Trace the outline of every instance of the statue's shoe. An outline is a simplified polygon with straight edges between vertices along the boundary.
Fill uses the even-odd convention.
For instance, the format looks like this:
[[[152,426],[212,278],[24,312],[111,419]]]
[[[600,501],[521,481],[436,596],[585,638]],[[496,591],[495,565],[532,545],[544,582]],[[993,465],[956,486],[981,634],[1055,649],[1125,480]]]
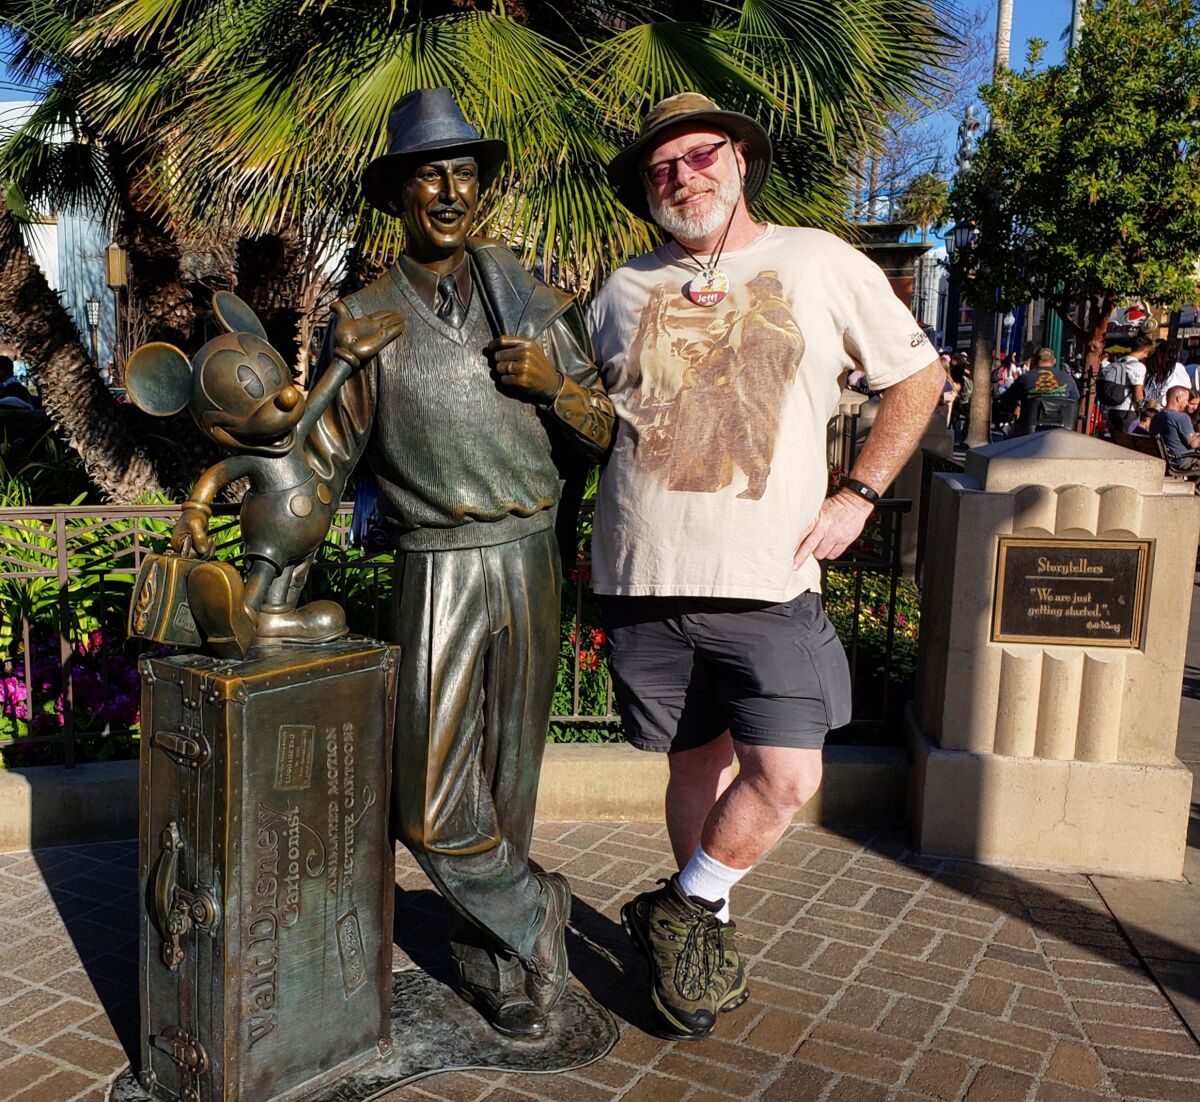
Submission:
[[[260,612],[258,618],[257,639],[259,643],[289,643],[316,644],[330,641],[347,633],[345,614],[341,606],[335,602],[327,600],[318,600],[296,609],[275,612],[269,611]]]
[[[243,604],[244,589],[241,575],[231,564],[219,561],[203,562],[193,568],[187,579],[187,592],[192,614],[204,637],[206,648],[219,657],[243,658],[254,641],[257,629],[254,615]]]

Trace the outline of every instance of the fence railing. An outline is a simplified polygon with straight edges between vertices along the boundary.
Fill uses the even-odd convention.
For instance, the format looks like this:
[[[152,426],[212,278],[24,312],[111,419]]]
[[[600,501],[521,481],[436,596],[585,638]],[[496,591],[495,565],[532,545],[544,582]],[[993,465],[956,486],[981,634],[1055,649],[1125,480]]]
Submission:
[[[146,554],[166,548],[179,506],[0,508],[0,747],[8,764],[65,763],[133,755],[140,699],[136,658],[147,646],[125,638],[125,616],[132,584]],[[826,607],[847,649],[855,688],[855,721],[831,736],[831,741],[894,741],[894,705],[898,688],[897,663],[910,668],[912,647],[897,648],[897,632],[911,627],[897,607],[901,526],[911,502],[885,499],[862,540],[826,569]],[[590,509],[584,507],[576,564],[566,578],[558,675],[551,725],[587,739],[589,731],[602,737],[620,724],[603,655],[605,642],[589,580]],[[382,635],[392,583],[391,555],[367,556],[349,544],[350,506],[342,506],[310,573],[307,597],[330,597],[344,604],[352,629],[367,635]],[[210,523],[216,556],[237,561],[242,551],[236,505],[218,506]]]

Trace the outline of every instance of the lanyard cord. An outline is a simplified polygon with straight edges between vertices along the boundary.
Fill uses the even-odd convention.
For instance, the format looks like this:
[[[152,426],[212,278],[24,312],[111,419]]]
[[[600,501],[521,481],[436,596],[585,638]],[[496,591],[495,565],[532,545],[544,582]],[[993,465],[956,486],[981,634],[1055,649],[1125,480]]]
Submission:
[[[676,242],[687,255],[697,266],[701,274],[714,268],[718,265],[737,210],[736,201],[732,209],[724,231],[714,253],[710,255],[708,266],[703,265],[697,256],[676,237]]]

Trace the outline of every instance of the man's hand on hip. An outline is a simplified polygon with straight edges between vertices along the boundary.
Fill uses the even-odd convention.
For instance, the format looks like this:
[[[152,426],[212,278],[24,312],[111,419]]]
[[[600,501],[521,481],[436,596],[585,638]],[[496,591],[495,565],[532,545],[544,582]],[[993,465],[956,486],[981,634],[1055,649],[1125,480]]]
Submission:
[[[484,348],[484,352],[492,361],[495,378],[504,386],[520,392],[520,396],[544,405],[552,403],[557,397],[564,378],[549,360],[538,342],[529,338],[501,335]]]
[[[794,564],[798,569],[810,555],[820,560],[834,559],[849,547],[860,535],[873,508],[869,502],[848,491],[842,491],[824,500],[817,517],[803,535],[794,556]]]

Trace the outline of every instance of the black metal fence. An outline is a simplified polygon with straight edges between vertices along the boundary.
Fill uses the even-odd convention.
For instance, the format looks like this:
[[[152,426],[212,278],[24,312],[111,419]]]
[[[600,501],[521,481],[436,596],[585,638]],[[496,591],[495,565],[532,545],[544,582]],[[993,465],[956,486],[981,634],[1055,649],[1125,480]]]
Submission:
[[[179,506],[0,508],[0,748],[8,765],[63,763],[134,755],[139,703],[136,656],[146,645],[125,638],[125,614],[134,579],[147,552],[165,549]],[[885,499],[861,541],[825,569],[826,607],[848,651],[854,683],[855,721],[831,735],[831,742],[896,742],[898,704],[903,702],[915,652],[915,595],[900,576],[900,533],[911,502]],[[586,547],[591,515],[584,510],[577,562],[565,580],[559,667],[551,727],[557,738],[586,741],[609,739],[620,724],[604,659],[606,643],[589,583],[590,563]],[[349,506],[336,515],[323,550],[310,575],[311,596],[329,596],[344,603],[352,629],[368,635],[381,635],[392,582],[390,555],[366,557],[349,543]],[[235,506],[217,507],[211,526],[217,556],[237,561],[242,550]]]

